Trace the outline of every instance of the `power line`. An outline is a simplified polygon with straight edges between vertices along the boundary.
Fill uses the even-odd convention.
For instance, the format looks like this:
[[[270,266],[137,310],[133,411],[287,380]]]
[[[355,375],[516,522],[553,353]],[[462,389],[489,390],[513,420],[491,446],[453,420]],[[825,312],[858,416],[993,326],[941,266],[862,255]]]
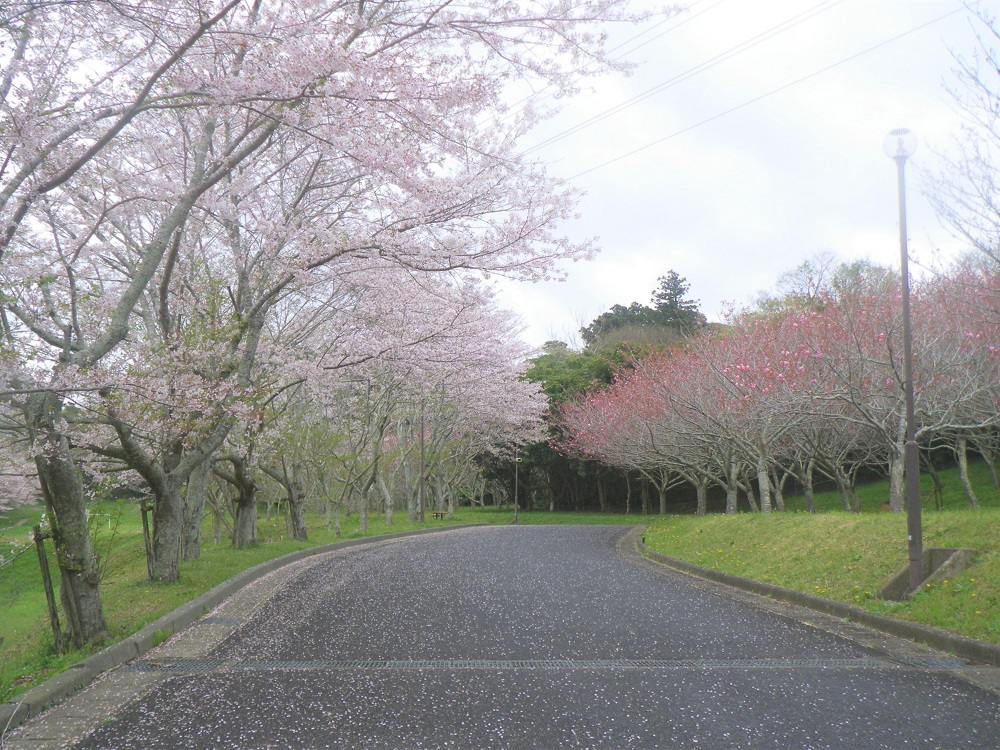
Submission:
[[[653,37],[618,55],[615,60],[622,59],[638,50],[699,17],[705,13],[728,1],[729,0],[716,0],[718,1],[690,15],[683,16],[679,22]],[[642,37],[669,21],[674,19],[669,17],[625,41],[608,51],[613,52]],[[700,4],[700,2],[696,2],[687,8],[687,11]]]
[[[845,0],[825,0],[818,4],[768,29],[649,89],[617,105],[587,119],[526,149],[523,153],[527,155],[583,130],[680,83],[721,63],[747,51],[760,44],[792,29],[808,20],[841,4]]]
[[[676,24],[630,49],[625,51],[610,59],[614,62],[622,60],[637,50],[655,41],[724,3],[729,0],[716,0],[716,2],[691,15],[682,17]],[[498,124],[510,119],[520,117],[522,112],[521,105],[531,101],[536,102],[553,97],[555,84],[550,84],[537,91],[525,96],[511,105],[511,110],[505,115],[493,118],[494,122]],[[651,27],[640,32],[625,40],[608,51],[609,54],[626,46],[657,29],[664,24],[675,20],[675,16],[668,16]],[[591,62],[576,71],[576,75],[585,75]],[[693,8],[704,0],[697,0],[689,7]]]
[[[701,126],[746,107],[860,57],[943,20],[965,10],[965,7],[954,10],[859,52],[838,61],[737,105],[626,153],[571,176],[566,180],[572,180],[597,170],[690,131]]]

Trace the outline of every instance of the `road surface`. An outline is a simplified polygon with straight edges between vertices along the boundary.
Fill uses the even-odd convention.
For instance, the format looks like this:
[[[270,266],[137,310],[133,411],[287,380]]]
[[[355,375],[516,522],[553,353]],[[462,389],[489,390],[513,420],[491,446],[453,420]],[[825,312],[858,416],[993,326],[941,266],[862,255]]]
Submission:
[[[294,566],[270,584],[265,582],[165,646],[119,673],[120,706],[74,746],[80,750],[179,748],[317,748],[749,748],[753,749],[1000,748],[1000,695],[965,678],[966,662],[854,627],[847,638],[817,614],[746,595],[638,560],[621,542],[627,530],[620,527],[512,526],[467,529],[373,544]]]

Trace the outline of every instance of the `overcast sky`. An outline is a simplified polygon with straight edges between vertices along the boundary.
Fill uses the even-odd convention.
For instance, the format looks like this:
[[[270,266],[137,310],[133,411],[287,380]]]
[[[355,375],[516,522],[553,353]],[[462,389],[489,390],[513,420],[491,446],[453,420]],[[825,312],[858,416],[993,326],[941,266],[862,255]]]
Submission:
[[[527,327],[524,338],[534,346],[555,338],[572,342],[578,329],[614,304],[648,303],[657,278],[673,268],[690,283],[690,293],[710,320],[719,320],[726,303],[748,304],[760,290],[772,288],[779,274],[826,250],[845,260],[864,258],[899,267],[895,164],[881,151],[884,137],[891,128],[908,127],[918,137],[918,150],[908,163],[908,222],[911,256],[918,265],[957,253],[961,245],[938,221],[918,186],[913,169],[933,169],[958,133],[961,119],[944,86],[953,84],[954,53],[970,56],[975,48],[975,26],[960,0],[692,0],[683,12],[626,45],[625,50],[647,42],[626,57],[640,64],[631,77],[609,76],[593,81],[523,147],[551,164],[551,171],[587,193],[580,205],[581,218],[563,229],[573,239],[597,237],[601,251],[595,260],[567,265],[568,280],[562,283],[502,284],[501,304],[518,312]],[[566,132],[658,87],[656,92],[581,130]],[[614,43],[627,41],[643,28],[616,31]],[[1000,16],[1000,0],[991,0],[983,6]]]

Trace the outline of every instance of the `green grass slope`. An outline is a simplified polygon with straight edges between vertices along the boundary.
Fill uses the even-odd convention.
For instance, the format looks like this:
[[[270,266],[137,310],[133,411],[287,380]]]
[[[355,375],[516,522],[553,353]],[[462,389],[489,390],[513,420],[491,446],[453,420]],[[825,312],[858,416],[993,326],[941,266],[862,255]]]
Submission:
[[[835,492],[817,496],[817,505],[825,511],[814,515],[805,513],[801,498],[789,498],[789,512],[706,517],[674,516],[650,524],[645,533],[647,546],[658,552],[710,568],[853,604],[871,611],[921,623],[986,641],[1000,643],[1000,494],[992,486],[985,464],[972,464],[972,479],[982,507],[972,510],[962,491],[956,470],[941,471],[943,489],[938,510],[929,478],[924,476],[922,524],[924,547],[967,547],[977,550],[973,565],[955,578],[921,591],[911,601],[896,603],[876,599],[877,590],[893,575],[904,569],[908,562],[906,516],[881,510],[888,494],[884,481],[859,488],[862,514],[837,512],[841,502]]]

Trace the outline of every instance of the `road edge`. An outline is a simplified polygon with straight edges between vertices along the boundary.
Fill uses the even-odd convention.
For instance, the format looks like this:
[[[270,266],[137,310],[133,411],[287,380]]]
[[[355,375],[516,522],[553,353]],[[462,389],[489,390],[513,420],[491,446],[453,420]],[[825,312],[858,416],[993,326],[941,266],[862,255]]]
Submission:
[[[10,701],[0,705],[0,747],[5,734],[71,696],[88,685],[101,674],[143,655],[163,641],[187,628],[245,586],[286,565],[318,555],[347,548],[402,538],[486,526],[490,524],[462,524],[452,526],[428,528],[335,542],[289,553],[263,562],[245,570],[154,621],[128,637],[82,660]]]
[[[646,546],[641,531],[633,532],[637,551],[646,559],[690,575],[723,584],[769,598],[783,601],[859,624],[887,634],[926,645],[968,660],[1000,667],[1000,645],[987,642],[956,634],[926,625],[875,614],[856,606],[810,594],[707,568],[653,551]]]

